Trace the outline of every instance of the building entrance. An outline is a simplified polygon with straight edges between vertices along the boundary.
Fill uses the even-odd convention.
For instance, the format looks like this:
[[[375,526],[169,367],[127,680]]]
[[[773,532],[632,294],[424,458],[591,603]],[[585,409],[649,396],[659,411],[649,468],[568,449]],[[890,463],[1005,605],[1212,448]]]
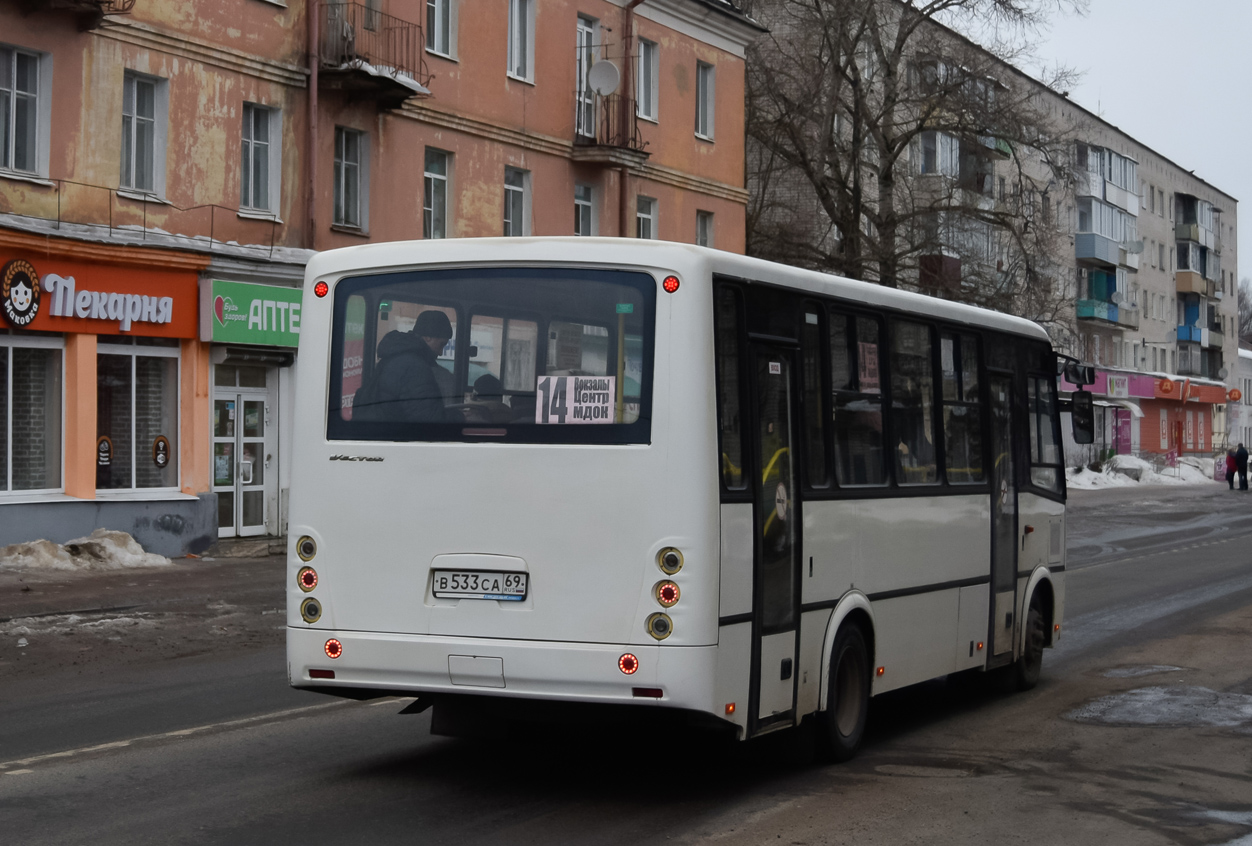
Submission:
[[[254,536],[275,533],[278,517],[277,486],[278,478],[276,432],[277,405],[269,386],[278,383],[273,367],[216,365],[214,369],[213,428],[213,490],[218,496],[219,537]]]

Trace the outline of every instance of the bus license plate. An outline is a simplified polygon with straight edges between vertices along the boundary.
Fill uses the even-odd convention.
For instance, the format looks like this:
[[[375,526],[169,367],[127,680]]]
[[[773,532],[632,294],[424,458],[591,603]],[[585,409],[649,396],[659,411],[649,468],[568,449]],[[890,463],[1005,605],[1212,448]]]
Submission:
[[[433,593],[436,598],[463,598],[514,601],[524,600],[527,594],[528,578],[527,573],[435,570],[433,576]]]

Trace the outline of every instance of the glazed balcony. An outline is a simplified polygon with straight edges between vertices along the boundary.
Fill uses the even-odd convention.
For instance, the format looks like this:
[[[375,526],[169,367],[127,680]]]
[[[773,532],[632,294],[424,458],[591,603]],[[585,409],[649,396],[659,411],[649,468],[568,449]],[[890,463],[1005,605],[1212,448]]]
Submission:
[[[105,17],[128,14],[132,11],[136,0],[21,0],[21,8],[25,14],[41,11],[65,11],[76,15],[79,31],[91,31],[103,25]]]
[[[1218,246],[1215,234],[1210,230],[1203,227],[1196,223],[1178,223],[1175,228],[1175,240],[1197,242],[1200,246],[1214,249]]]
[[[1120,245],[1111,239],[1092,232],[1075,234],[1075,257],[1080,260],[1085,260],[1117,268],[1121,259],[1121,252]]]
[[[618,95],[607,95],[580,102],[577,129],[572,156],[573,161],[616,166],[638,166],[650,155],[638,129],[635,100]]]
[[[320,3],[319,8],[319,88],[348,93],[352,98],[373,100],[383,109],[397,108],[406,100],[415,96],[429,96],[429,74],[424,63],[424,42],[421,26],[369,8],[364,3]]]
[[[1199,272],[1188,270],[1177,270],[1176,275],[1176,289],[1179,293],[1196,294],[1208,297],[1215,296],[1216,287],[1214,283],[1204,278]]]

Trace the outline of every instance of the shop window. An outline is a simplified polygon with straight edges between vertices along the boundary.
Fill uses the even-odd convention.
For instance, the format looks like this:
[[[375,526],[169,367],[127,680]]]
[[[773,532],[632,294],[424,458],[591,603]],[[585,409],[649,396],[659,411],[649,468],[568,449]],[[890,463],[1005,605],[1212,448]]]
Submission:
[[[0,336],[0,490],[14,492],[55,491],[62,489],[62,352],[57,341],[48,341],[46,345],[26,346],[31,340]]]
[[[178,350],[176,346],[126,345],[123,338],[121,343],[100,343],[97,358],[97,489],[101,491],[176,488],[178,484]]]

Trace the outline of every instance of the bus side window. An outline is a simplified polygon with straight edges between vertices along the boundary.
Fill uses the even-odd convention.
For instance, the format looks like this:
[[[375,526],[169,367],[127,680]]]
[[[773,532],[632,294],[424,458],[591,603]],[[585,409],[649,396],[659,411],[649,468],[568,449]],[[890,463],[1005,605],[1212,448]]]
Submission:
[[[863,316],[855,317],[832,310],[828,315],[831,356],[832,410],[837,477],[840,486],[886,485],[887,481],[883,409],[879,366],[880,325],[877,319]]]
[[[1028,423],[1030,431],[1030,482],[1037,487],[1056,492],[1060,487],[1061,454],[1059,436],[1059,421],[1054,382],[1051,378],[1032,375],[1027,378],[1028,398]]]
[[[803,325],[801,331],[804,417],[807,481],[810,486],[816,488],[829,487],[825,430],[826,415],[823,408],[822,361],[823,356],[821,318],[816,306],[810,306],[805,309]]]
[[[981,439],[981,419],[978,384],[979,358],[976,338],[970,335],[945,333],[940,338],[942,379],[943,424],[947,480],[953,484],[979,483],[984,480]]]
[[[895,448],[897,479],[901,485],[938,483],[938,474],[934,428],[934,380],[932,370],[932,331],[927,325],[903,321],[893,321],[891,353],[892,417],[896,441]]]
[[[742,490],[746,488],[742,449],[739,346],[741,315],[738,290],[727,287],[718,289],[715,322],[715,342],[719,440],[721,449],[721,470],[724,487],[729,490]]]

